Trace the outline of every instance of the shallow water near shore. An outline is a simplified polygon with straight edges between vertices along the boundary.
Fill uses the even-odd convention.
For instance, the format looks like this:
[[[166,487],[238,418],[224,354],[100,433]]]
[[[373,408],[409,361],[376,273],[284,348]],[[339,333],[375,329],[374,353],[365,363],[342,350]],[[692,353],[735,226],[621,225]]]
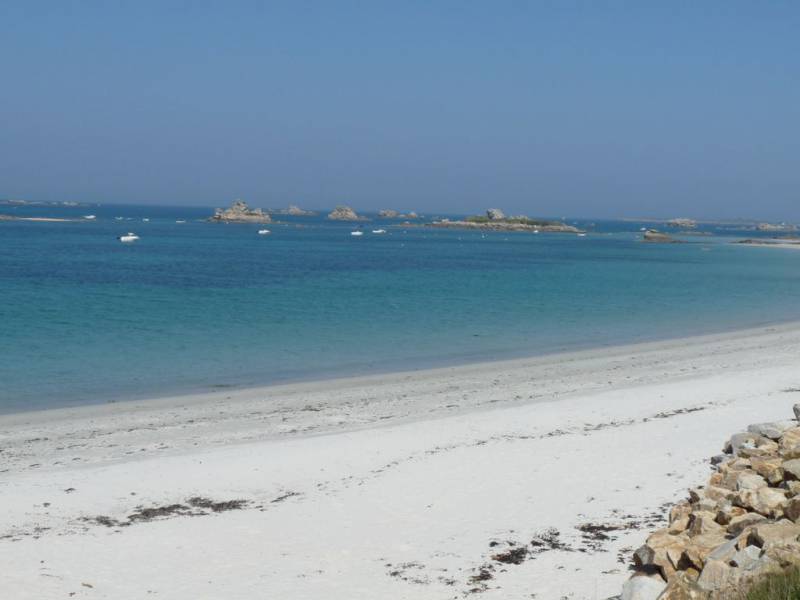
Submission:
[[[800,252],[730,245],[737,234],[708,228],[709,235],[687,237],[688,244],[652,245],[639,243],[639,222],[577,222],[590,231],[587,236],[440,230],[397,226],[397,222],[378,220],[363,225],[363,237],[348,234],[359,225],[326,222],[322,217],[278,217],[269,236],[258,236],[259,225],[222,225],[202,222],[210,209],[108,206],[88,208],[23,207],[2,213],[74,217],[94,212],[96,220],[64,223],[0,222],[0,381],[0,412],[5,412],[290,381],[410,369],[548,353],[556,351],[731,330],[800,318]],[[134,244],[120,244],[115,237],[132,230],[142,238]],[[370,233],[378,227],[388,230],[384,236]]]

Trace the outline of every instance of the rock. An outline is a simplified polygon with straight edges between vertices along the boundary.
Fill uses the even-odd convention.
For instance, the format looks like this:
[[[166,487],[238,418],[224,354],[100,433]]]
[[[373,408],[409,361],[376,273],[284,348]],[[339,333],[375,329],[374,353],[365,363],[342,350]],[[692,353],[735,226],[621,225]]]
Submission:
[[[668,530],[672,533],[679,533],[685,531],[689,525],[689,517],[692,511],[692,507],[686,502],[681,502],[671,508],[669,518],[669,526]]]
[[[686,229],[693,229],[697,228],[697,223],[695,220],[687,218],[675,218],[667,221],[667,225],[672,227],[676,227]]]
[[[731,501],[735,496],[735,491],[721,487],[712,486],[708,486],[703,489],[704,497],[716,502],[725,501]]]
[[[786,488],[788,497],[792,497],[800,494],[800,481],[791,480],[783,482]]]
[[[752,457],[751,464],[754,471],[767,480],[770,484],[775,485],[779,484],[784,479],[784,473],[782,467],[782,459],[779,457]]]
[[[397,218],[399,214],[398,211],[389,209],[384,209],[379,211],[378,216],[382,218]]]
[[[666,583],[659,578],[639,575],[640,576],[634,576],[627,580],[622,589],[621,600],[656,600],[666,587]]]
[[[656,567],[666,581],[676,571],[680,558],[688,543],[689,539],[687,533],[672,534],[668,531],[662,529],[650,535],[643,546],[636,550],[634,554],[634,562],[637,567]]]
[[[493,208],[489,208],[491,209],[487,209],[486,214],[487,218],[491,221],[504,220],[506,217],[504,213],[501,209]]]
[[[754,424],[748,426],[748,432],[760,435],[773,440],[778,440],[782,437],[783,432],[797,426],[796,422],[792,421],[781,421],[779,422],[770,422]]]
[[[800,480],[800,458],[796,458],[785,461],[781,465],[784,472],[784,478],[796,480]]]
[[[711,457],[710,461],[712,465],[712,466],[716,466],[722,463],[728,459],[728,456],[725,454],[719,454],[712,457]]]
[[[701,572],[709,555],[719,546],[728,541],[721,531],[720,533],[711,533],[699,535],[691,537],[679,562],[684,565],[687,560]]]
[[[666,588],[657,599],[660,600],[705,600],[708,594],[696,583],[697,577],[693,578],[688,573],[696,570],[690,569],[677,575],[670,580]]]
[[[776,488],[764,487],[755,490],[746,489],[738,492],[732,502],[736,505],[750,509],[767,517],[777,518],[783,516],[783,509],[787,503],[785,492]]]
[[[800,403],[796,403],[798,404],[794,404],[793,409],[794,414],[797,421],[800,421]]]
[[[773,545],[784,545],[797,542],[800,537],[800,525],[794,523],[783,518],[781,521],[769,523],[762,523],[754,526],[751,530],[747,538],[749,543],[765,549]]]
[[[728,473],[732,471],[737,471],[749,469],[752,467],[750,459],[741,457],[735,457],[724,464],[720,466],[719,472],[724,473]]]
[[[767,486],[766,480],[761,476],[752,472],[744,471],[739,473],[736,482],[736,491],[747,490],[755,490]]]
[[[748,512],[742,515],[732,518],[727,527],[727,532],[732,535],[737,536],[742,533],[745,529],[758,524],[766,520],[766,517],[760,514]]]
[[[795,522],[800,521],[800,497],[793,497],[788,500],[786,507],[784,509],[784,515],[788,518]]]
[[[744,508],[727,504],[721,507],[717,512],[715,519],[720,525],[726,526],[730,524],[732,519],[749,513]]]
[[[707,560],[715,560],[727,562],[736,554],[738,538],[733,538],[716,547],[707,557]]]
[[[214,214],[208,221],[215,222],[240,223],[267,223],[271,222],[271,217],[260,209],[251,209],[243,200],[235,200],[228,209],[216,209]]]
[[[415,212],[414,211],[410,211],[410,212],[399,215],[399,218],[412,219],[418,219],[419,215]]]
[[[724,528],[715,521],[715,513],[706,511],[696,511],[690,516],[688,532],[690,536],[696,536],[710,534],[715,534],[720,535],[724,534]]]
[[[790,567],[800,567],[800,543],[794,542],[780,543],[773,544],[766,548],[763,555],[760,560],[768,559],[783,568]],[[754,565],[751,569],[756,568],[756,565]]]
[[[363,221],[367,218],[359,216],[350,206],[339,205],[334,210],[329,213],[327,217],[329,220],[350,221]]]
[[[675,239],[668,235],[653,229],[650,229],[644,232],[642,241],[650,243],[681,243]]]
[[[758,442],[756,447],[751,447],[747,444],[738,449],[738,455],[745,458],[777,456],[779,449],[779,445],[775,442],[766,438],[761,438],[765,441]]]
[[[761,444],[770,441],[759,434],[750,432],[742,432],[733,435],[726,444],[724,448],[724,451],[729,454],[734,454],[734,456],[739,456],[739,452],[744,448],[755,448]]]
[[[779,451],[782,456],[787,459],[800,458],[800,427],[797,427],[784,431],[779,444]]]
[[[303,209],[295,205],[290,205],[280,213],[293,216],[312,216],[317,214],[313,211]]]
[[[727,560],[733,566],[745,569],[753,568],[756,564],[761,555],[762,549],[754,545],[750,545],[737,552]]]
[[[708,592],[716,592],[733,586],[738,579],[738,575],[735,569],[725,562],[717,560],[710,560],[704,567],[698,580],[697,583],[700,588]]]

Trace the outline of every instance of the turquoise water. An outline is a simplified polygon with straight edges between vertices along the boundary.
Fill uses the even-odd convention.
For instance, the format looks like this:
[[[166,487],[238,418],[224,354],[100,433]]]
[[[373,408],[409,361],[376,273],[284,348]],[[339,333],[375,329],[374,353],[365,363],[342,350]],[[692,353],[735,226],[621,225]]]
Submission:
[[[395,227],[381,220],[366,224],[362,238],[350,236],[351,224],[325,222],[323,218],[279,217],[286,223],[270,225],[272,236],[257,236],[258,225],[223,225],[201,222],[210,209],[115,206],[87,208],[0,207],[0,213],[63,215],[97,214],[97,221],[76,223],[0,222],[0,411],[12,411],[296,380],[397,370],[537,354],[569,349],[719,331],[800,318],[800,252],[729,245],[730,235],[696,236],[683,245],[639,244],[639,223],[597,222],[588,237],[560,234],[488,233]],[[142,236],[138,243],[123,245],[115,237],[130,230]],[[371,235],[371,228],[386,227],[387,235]]]

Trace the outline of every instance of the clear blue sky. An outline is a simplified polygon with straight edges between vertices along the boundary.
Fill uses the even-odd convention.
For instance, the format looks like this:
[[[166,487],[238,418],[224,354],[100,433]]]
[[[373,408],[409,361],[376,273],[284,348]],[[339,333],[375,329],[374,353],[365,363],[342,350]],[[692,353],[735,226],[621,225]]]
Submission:
[[[345,202],[363,210],[390,207],[423,211],[471,211],[493,206],[533,215],[602,216],[634,215],[800,219],[800,2],[697,2],[429,2],[89,2],[0,1],[0,197],[217,206],[239,196],[258,206],[296,204],[318,208]]]

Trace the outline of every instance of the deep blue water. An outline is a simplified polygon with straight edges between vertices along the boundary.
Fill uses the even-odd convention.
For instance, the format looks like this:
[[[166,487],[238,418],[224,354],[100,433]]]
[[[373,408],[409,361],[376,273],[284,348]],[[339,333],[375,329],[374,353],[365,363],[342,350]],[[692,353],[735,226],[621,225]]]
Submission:
[[[638,242],[640,223],[596,222],[587,238],[563,234],[492,233],[395,227],[387,220],[364,224],[365,236],[349,236],[354,225],[304,217],[277,217],[286,223],[269,225],[272,236],[257,236],[258,225],[225,225],[202,222],[210,209],[119,206],[84,208],[0,206],[0,213],[60,216],[98,215],[94,222],[62,223],[0,222],[0,412],[295,380],[386,371],[545,353],[559,350],[727,330],[800,318],[800,252],[730,245],[733,233],[711,230],[714,236],[685,238],[693,243],[678,245],[649,245]],[[118,243],[116,235],[134,230],[142,240],[129,245]],[[387,235],[371,235],[371,228],[386,227]]]

